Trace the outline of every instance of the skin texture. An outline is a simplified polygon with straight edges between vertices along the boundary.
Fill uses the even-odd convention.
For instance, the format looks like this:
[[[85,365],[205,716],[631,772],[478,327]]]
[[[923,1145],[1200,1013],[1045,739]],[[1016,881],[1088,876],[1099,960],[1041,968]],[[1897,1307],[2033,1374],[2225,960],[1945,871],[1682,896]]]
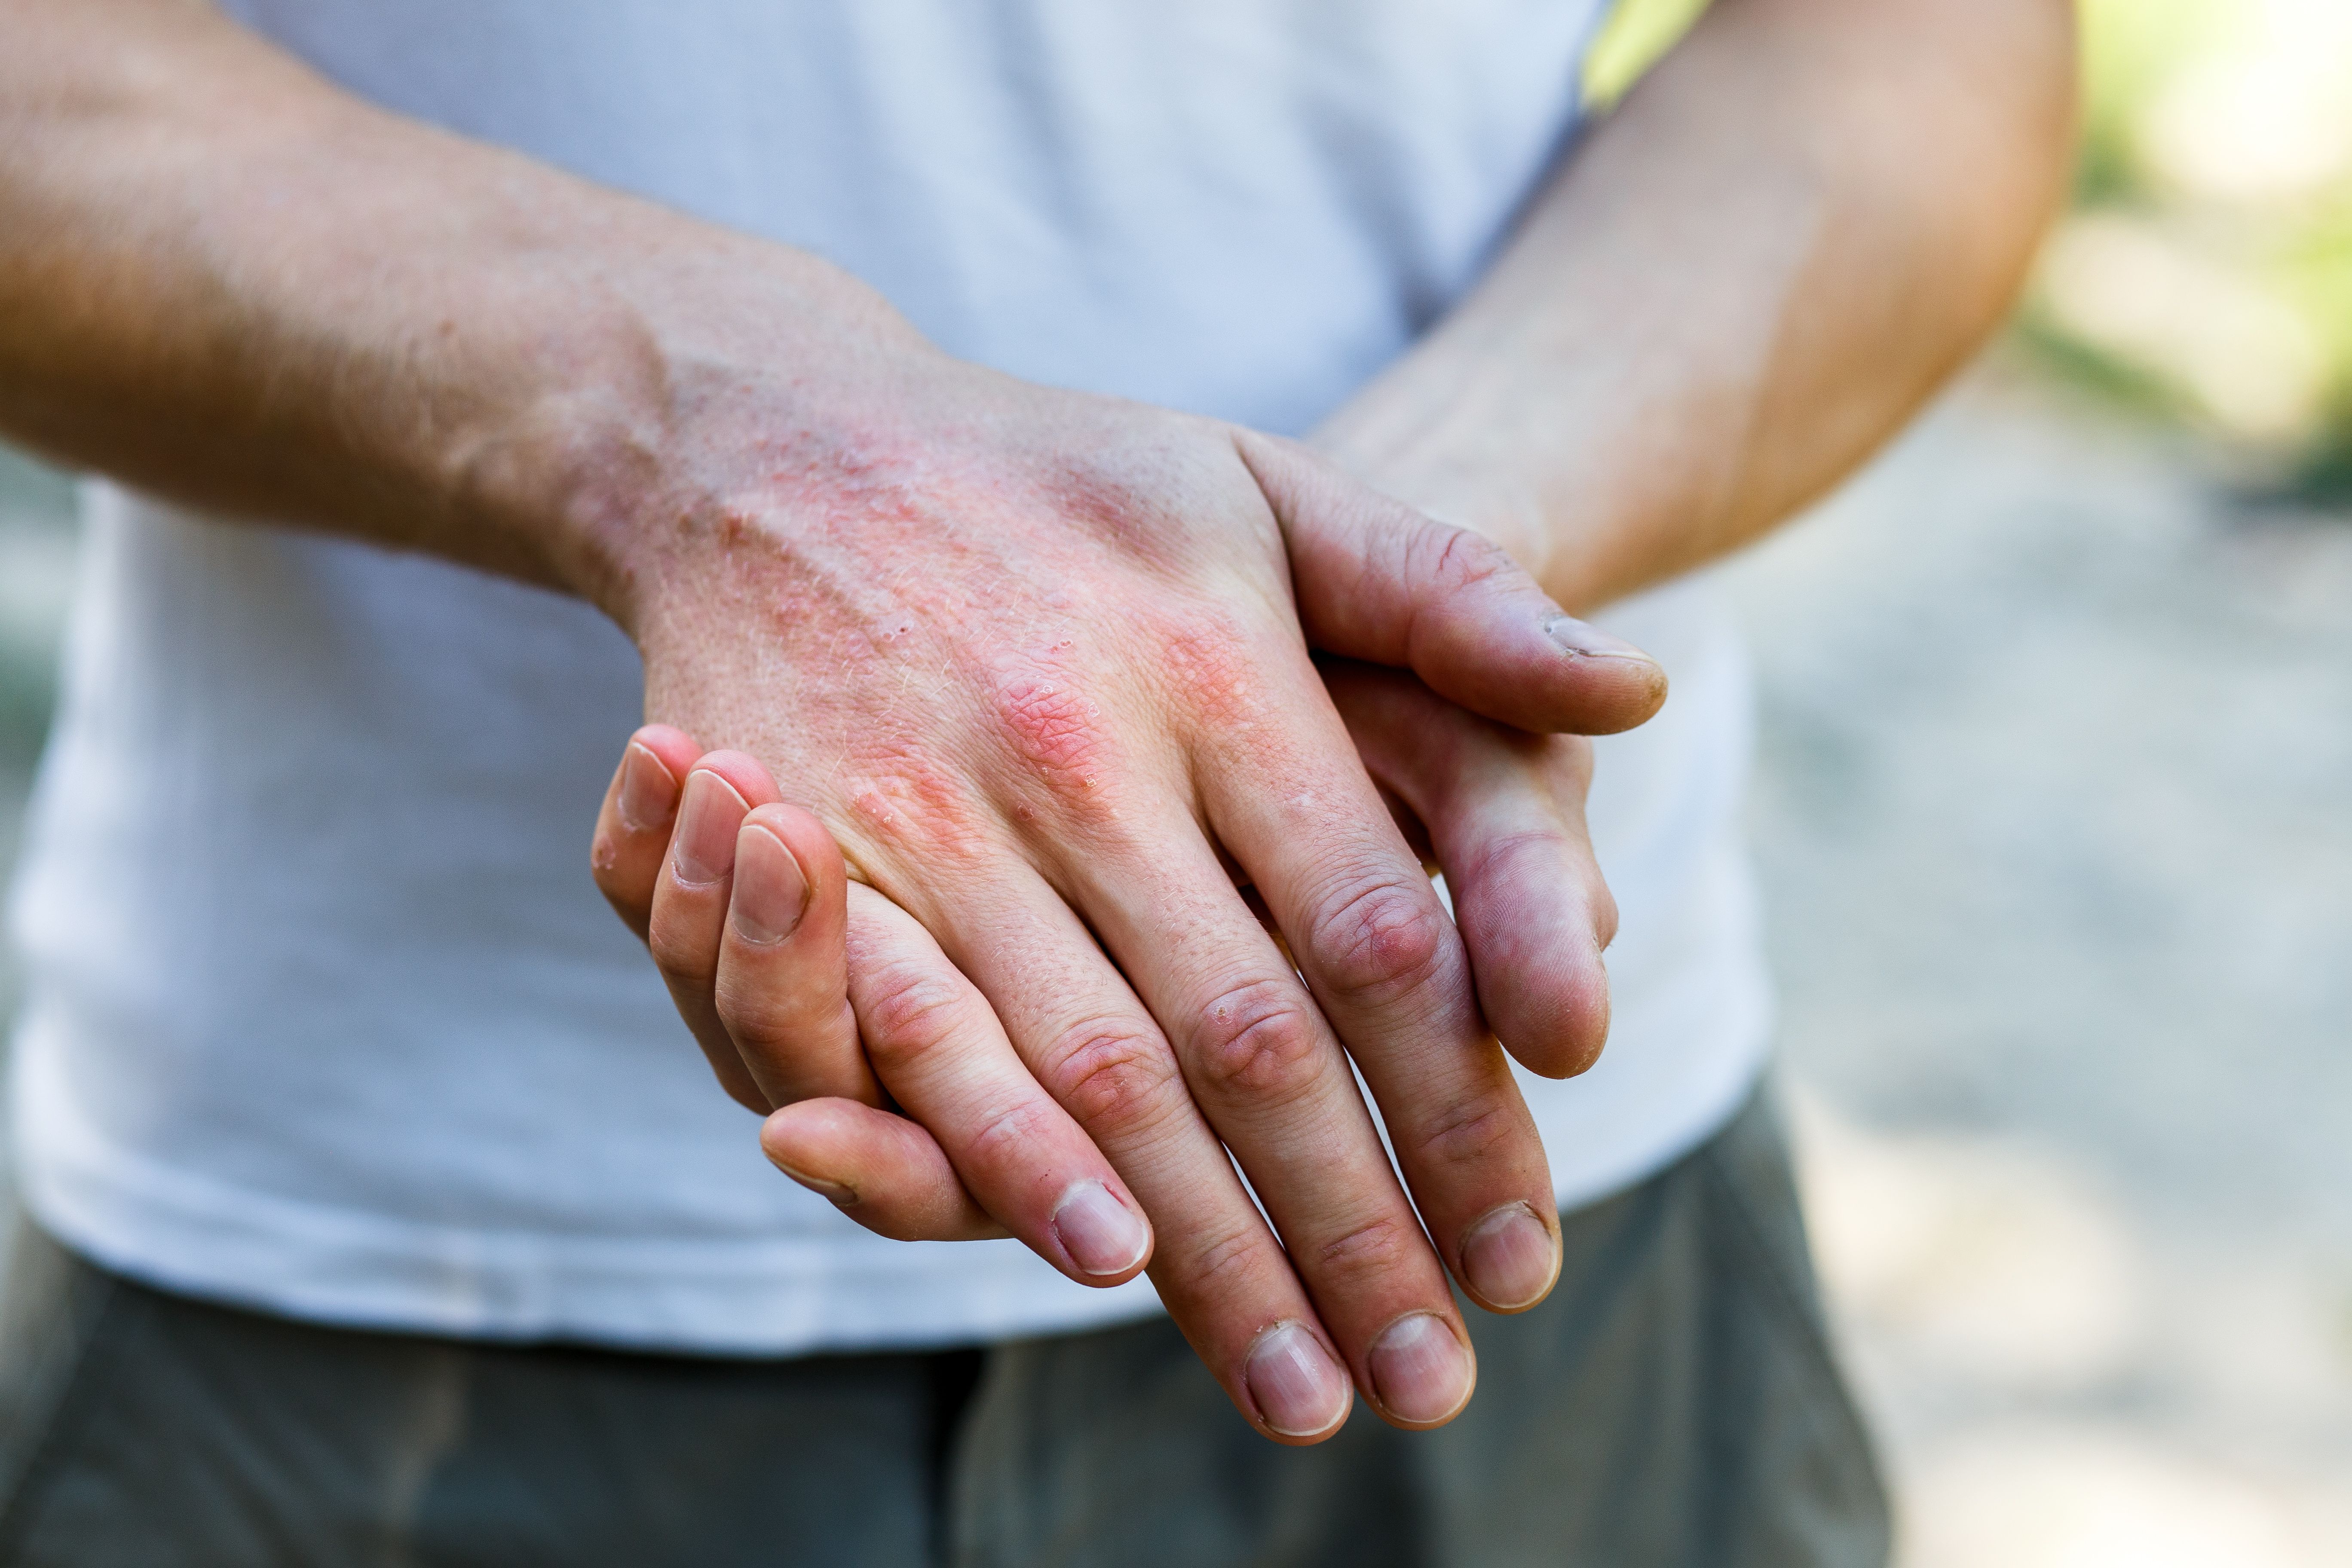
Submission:
[[[943,1241],[1013,1234],[1080,1283],[1114,1284],[1134,1272],[1073,1260],[1056,1205],[1081,1182],[1119,1192],[1109,1171],[1088,1167],[1084,1136],[1041,1090],[1022,1096],[1016,1060],[988,1006],[917,923],[869,889],[844,885],[833,843],[813,816],[780,804],[765,770],[740,752],[702,753],[689,735],[649,725],[631,739],[601,812],[591,860],[601,889],[647,943],[722,1082],[747,1106],[768,1110],[761,1144],[778,1167],[880,1235]],[[1538,737],[1466,713],[1405,675],[1349,661],[1326,661],[1327,688],[1360,740],[1366,766],[1412,823],[1445,823],[1433,839],[1439,865],[1495,896],[1461,901],[1468,930],[1582,969],[1578,994],[1601,1016],[1534,1020],[1547,1039],[1597,1042],[1606,1025],[1601,955],[1616,920],[1582,826],[1591,746],[1577,737]],[[1498,1312],[1526,1310],[1548,1293],[1559,1268],[1549,1203],[1508,1198],[1440,1229],[1459,1236],[1452,1263],[1479,1305]],[[1487,1166],[1519,1147],[1515,1099],[1500,1112],[1381,1079],[1382,1063],[1359,1058],[1400,1147],[1465,1166]],[[1393,1333],[1441,1319],[1407,1311],[1384,1323],[1363,1369],[1383,1407],[1401,1403],[1399,1384],[1429,1381],[1410,1352],[1384,1355]],[[1265,1360],[1285,1361],[1307,1325],[1288,1319],[1263,1328],[1245,1350],[1245,1378]],[[1267,1434],[1290,1442],[1328,1435],[1321,1421],[1286,1423],[1259,1404]],[[1566,1057],[1535,1065],[1562,1076],[1589,1065],[1591,1055],[1570,1043]],[[1154,1272],[1163,1295],[1184,1287],[1181,1274]]]
[[[905,917],[861,887],[843,889],[838,853],[814,817],[774,801],[775,784],[751,757],[702,751],[688,734],[656,724],[633,736],[601,810],[591,860],[600,889],[650,948],[723,1083],[746,1105],[761,1111],[825,1098],[858,1103],[770,1117],[764,1146],[779,1165],[881,1234],[943,1240],[1024,1233],[1023,1213],[957,1184],[963,1152],[945,1131],[912,1168],[900,1164],[923,1140],[878,1113],[884,1089],[919,1123],[939,1130],[879,1061],[904,1059],[891,1029],[861,1003],[850,948],[884,940],[943,991],[959,991],[963,980],[934,948],[918,952],[891,937]],[[1576,964],[1581,982],[1564,991],[1580,1013],[1512,1021],[1517,1029],[1556,1048],[1530,1065],[1556,1078],[1584,1070],[1607,1026],[1602,952],[1615,929],[1615,911],[1583,829],[1582,807],[1591,775],[1591,746],[1579,738],[1537,736],[1473,716],[1398,673],[1348,661],[1324,661],[1326,684],[1358,739],[1365,765],[1420,839],[1433,839],[1433,862],[1469,889],[1457,902],[1461,922],[1499,952],[1527,952],[1547,965]],[[1527,1205],[1506,1204],[1468,1224],[1509,1267],[1456,1272],[1487,1281],[1473,1297],[1491,1310],[1520,1310],[1540,1300],[1555,1271],[1547,1231]],[[1399,1092],[1384,1097],[1412,1108],[1396,1134],[1475,1155],[1498,1129],[1475,1116],[1444,1122],[1444,1104]],[[976,1077],[992,1071],[993,1019],[975,1018],[970,1067]],[[715,876],[684,872],[731,854],[731,868]],[[792,928],[769,914],[744,919],[744,909],[791,910]],[[925,1047],[955,1057],[963,1042],[941,1036]],[[711,847],[680,855],[683,841],[708,835]],[[939,1215],[940,1229],[922,1230],[909,1215]],[[860,1052],[877,1054],[878,1083]],[[1507,1007],[1528,997],[1504,991]]]
[[[1412,671],[1412,689],[1529,731],[1622,729],[1664,696],[1656,667],[1565,618],[1513,557],[1564,603],[1589,605],[1730,548],[1856,462],[1990,326],[2055,192],[2066,110],[2067,23],[2055,0],[1729,0],[1564,168],[1484,288],[1317,438],[1333,460],[1211,422],[1025,385],[939,355],[861,286],[810,258],[708,227],[353,103],[195,5],[166,0],[10,0],[0,70],[0,428],[185,501],[432,552],[576,593],[611,612],[646,654],[649,717],[745,756],[811,815],[762,819],[806,885],[835,910],[819,840],[839,845],[846,997],[774,1003],[763,1038],[810,1031],[813,1063],[748,1066],[730,1023],[756,1012],[758,983],[699,991],[716,876],[646,931],[721,1079],[750,1104],[836,1087],[787,1109],[787,1154],[851,1147],[866,1126],[908,1172],[955,1172],[964,1194],[911,1191],[896,1235],[974,1224],[971,1204],[1069,1268],[1078,1188],[1151,1216],[1154,1281],[1239,1408],[1272,1436],[1307,1441],[1337,1428],[1348,1381],[1401,1426],[1446,1419],[1474,1375],[1444,1278],[1522,1255],[1489,1245],[1499,1215],[1554,1224],[1541,1153],[1486,1026],[1531,1066],[1574,1067],[1598,1047],[1600,901],[1557,920],[1561,949],[1517,936],[1543,883],[1581,887],[1571,832],[1480,856],[1477,792],[1457,778],[1381,777],[1384,709],[1327,691],[1308,651]],[[1407,824],[1462,859],[1463,924],[1445,921],[1389,807],[1420,790]],[[1419,1219],[1381,1155],[1342,1048],[1382,1100]],[[984,1012],[1066,1127],[997,1070]],[[1559,817],[1552,775],[1538,768],[1512,811]],[[861,1121],[903,1079],[921,1121]],[[846,1059],[843,999],[873,1065],[870,1089]],[[990,1162],[1040,1128],[1051,1158]],[[1277,944],[1232,885],[1238,868],[1283,936]],[[1269,1229],[1232,1175],[1230,1147],[1265,1201]],[[746,773],[720,813],[767,805]],[[970,1068],[927,1086],[920,1065],[944,1056]]]
[[[1591,606],[1666,578],[1738,546],[1836,481],[1900,423],[1997,321],[2060,192],[2071,132],[2072,13],[2057,3],[1843,5],[1837,0],[1720,0],[1695,32],[1561,166],[1486,280],[1415,350],[1335,416],[1315,442],[1371,481],[1500,541],[1563,604]],[[1606,984],[1524,989],[1487,980],[1599,960],[1616,921],[1582,833],[1590,752],[1571,740],[1519,733],[1431,699],[1424,687],[1359,665],[1326,662],[1330,689],[1371,774],[1418,850],[1446,871],[1489,1021],[1525,1063],[1553,1077],[1582,1070],[1606,1030]],[[880,1114],[793,1106],[769,1119],[764,1146],[788,1171],[845,1173],[845,1210],[888,1234],[906,1234],[917,1211],[940,1215],[939,1237],[1003,1231],[952,1180],[948,1152],[909,1154],[912,1135]],[[1462,1247],[1517,1259],[1517,1277],[1549,1280],[1500,1210],[1463,1232]],[[840,987],[835,961],[811,952],[765,983],[823,996]],[[599,877],[624,916],[652,899],[651,862],[641,874]],[[748,1058],[793,1047],[771,1037],[744,1047]],[[1349,633],[1307,614],[1309,636]],[[695,748],[673,737],[681,773]]]
[[[893,986],[910,931],[845,937],[860,995],[893,1040],[972,1041],[989,1016],[1044,1096],[958,1101],[902,1089],[939,1131],[961,1129],[957,1169],[1008,1206],[1010,1228],[1088,1277],[1121,1278],[1075,1255],[1148,1214],[1158,1287],[1243,1411],[1272,1434],[1310,1439],[1344,1417],[1350,1384],[1401,1425],[1441,1422],[1466,1399],[1474,1372],[1447,1279],[1468,1229],[1517,1206],[1555,1236],[1541,1146],[1479,1010],[1470,953],[1436,901],[1311,664],[1299,616],[1320,617],[1328,653],[1408,660],[1432,689],[1534,729],[1608,731],[1640,721],[1664,694],[1654,661],[1565,617],[1493,544],[1387,500],[1304,449],[1201,418],[1024,384],[939,353],[860,284],[810,257],[696,223],[356,103],[200,5],[167,0],[17,1],[0,18],[0,423],[14,436],[187,502],[436,553],[581,595],[614,616],[644,654],[648,715],[748,756],[790,786],[856,879],[914,918],[958,980]],[[1409,1202],[1350,1077],[1349,1051],[1390,1089]],[[686,925],[649,915],[648,934],[706,1041],[714,1020],[679,971]],[[1032,1130],[1074,1121],[1092,1148],[1023,1168]],[[1591,985],[1595,966],[1572,962],[1495,981],[1518,991]],[[730,1089],[752,1104],[798,1089],[757,1079],[713,1051]],[[1276,942],[1234,885],[1238,869],[1279,923]],[[1286,1403],[1249,1365],[1272,1342]],[[1494,1130],[1465,1156],[1451,1129]]]
[[[1562,163],[1482,282],[1419,343],[1332,416],[1314,444],[1386,491],[1498,541],[1562,605],[1584,612],[1716,559],[1768,531],[1838,483],[1906,421],[2004,317],[2066,185],[2074,127],[2074,14],[2067,0],[1717,0],[1695,28]]]

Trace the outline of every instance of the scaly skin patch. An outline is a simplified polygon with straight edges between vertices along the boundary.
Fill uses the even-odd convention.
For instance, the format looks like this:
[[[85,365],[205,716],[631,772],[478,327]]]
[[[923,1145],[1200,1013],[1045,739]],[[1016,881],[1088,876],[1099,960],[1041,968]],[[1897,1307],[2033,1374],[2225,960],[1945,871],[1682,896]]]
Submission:
[[[1110,747],[1099,709],[1064,681],[1046,676],[1019,675],[1001,682],[994,696],[997,714],[1018,752],[1057,795],[1084,800],[1105,782]]]
[[[896,897],[914,890],[892,886],[888,867],[929,866],[934,875],[944,867],[966,869],[984,865],[1001,851],[1001,835],[958,779],[895,748],[885,748],[882,755],[871,752],[849,758],[840,784],[854,817],[855,834],[844,836],[845,850],[861,840],[879,851],[878,855],[858,854],[856,858],[880,878],[881,889]]]
[[[1166,676],[1187,700],[1184,705],[1202,722],[1213,729],[1229,731],[1255,726],[1261,704],[1250,648],[1236,628],[1229,624],[1202,624],[1190,620],[1160,626],[1161,660]]]

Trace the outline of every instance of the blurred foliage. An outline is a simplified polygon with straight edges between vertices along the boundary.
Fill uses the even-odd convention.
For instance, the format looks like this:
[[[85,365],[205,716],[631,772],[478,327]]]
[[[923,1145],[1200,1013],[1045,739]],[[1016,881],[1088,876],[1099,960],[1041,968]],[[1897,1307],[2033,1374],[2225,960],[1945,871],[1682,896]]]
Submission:
[[[38,751],[54,700],[56,657],[71,574],[74,536],[71,485],[64,477],[0,446],[0,816],[5,816],[8,774],[28,766]]]
[[[1706,7],[1710,0],[1621,0],[1609,14],[1586,58],[1583,85],[1586,100],[1593,108],[1605,109],[1617,101],[1628,88],[1675,42]]]
[[[2045,365],[2082,385],[2219,436],[2296,490],[2339,495],[2352,491],[2352,6],[2344,0],[2083,0],[2084,135],[2072,209],[2053,237],[2021,321],[2020,336]]]
[[[2142,113],[2185,66],[2219,43],[2222,5],[2209,0],[2131,0],[2123,5],[2087,0],[2083,5],[2083,142],[2074,193],[2077,205],[2129,202],[2143,195],[2147,179],[2136,146],[2136,127]]]
[[[2352,0],[2082,0],[2083,137],[2071,208],[2055,231],[2018,320],[2013,339],[2043,371],[2116,405],[2215,437],[2239,456],[2246,471],[2312,496],[2352,497]],[[1596,105],[1612,103],[1705,9],[1706,0],[1622,0],[1610,16],[1590,60],[1586,89]]]

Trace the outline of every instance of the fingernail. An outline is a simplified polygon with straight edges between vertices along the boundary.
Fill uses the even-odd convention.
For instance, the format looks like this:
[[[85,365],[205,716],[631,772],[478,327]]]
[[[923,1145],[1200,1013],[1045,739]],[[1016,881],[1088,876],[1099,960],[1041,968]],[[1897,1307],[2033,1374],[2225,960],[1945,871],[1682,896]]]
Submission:
[[[1584,657],[1626,658],[1654,665],[1658,661],[1636,646],[1572,616],[1562,614],[1545,621],[1543,630],[1557,643],[1570,652]]]
[[[1066,1251],[1082,1270],[1094,1276],[1111,1276],[1126,1272],[1143,1258],[1150,1236],[1142,1221],[1098,1182],[1087,1180],[1076,1183],[1065,1193],[1050,1221]]]
[[[856,1191],[850,1186],[802,1172],[771,1156],[771,1163],[795,1183],[815,1193],[839,1206],[846,1206],[856,1202]]]
[[[732,866],[739,826],[747,808],[740,795],[723,778],[704,769],[688,773],[672,848],[673,868],[678,882],[690,887],[707,886],[728,875]]]
[[[809,886],[789,847],[771,830],[757,825],[746,825],[738,837],[729,918],[731,929],[743,942],[770,946],[791,936],[803,917],[809,900]]]
[[[1472,1364],[1467,1351],[1448,1326],[1433,1313],[1420,1312],[1402,1318],[1386,1329],[1374,1343],[1368,1357],[1373,1386],[1383,1406],[1400,1419],[1415,1424],[1437,1422],[1454,1414],[1469,1396]]]
[[[625,750],[616,805],[621,823],[634,834],[659,829],[669,822],[677,803],[677,784],[665,765],[644,745],[632,742]]]
[[[1253,1347],[1245,1365],[1245,1384],[1266,1426],[1285,1436],[1309,1436],[1329,1429],[1345,1415],[1350,1394],[1349,1380],[1319,1342],[1299,1323],[1285,1321],[1265,1331]]]
[[[1496,1209],[1475,1224],[1465,1235],[1462,1245],[1463,1268],[1466,1285],[1489,1305],[1507,1310],[1531,1305],[1547,1292],[1555,1275],[1557,1256],[1551,1234],[1525,1204],[1512,1203]]]

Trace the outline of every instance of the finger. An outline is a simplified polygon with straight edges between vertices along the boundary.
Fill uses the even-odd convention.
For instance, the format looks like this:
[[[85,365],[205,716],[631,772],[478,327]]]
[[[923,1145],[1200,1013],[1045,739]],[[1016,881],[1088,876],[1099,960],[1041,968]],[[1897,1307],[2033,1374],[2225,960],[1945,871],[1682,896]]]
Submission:
[[[781,803],[751,810],[738,829],[726,920],[719,941],[711,995],[717,1017],[749,1074],[770,1104],[782,1107],[805,1099],[841,1098],[879,1107],[883,1097],[867,1062],[849,996],[845,949],[845,873],[833,837],[807,812]]]
[[[1558,1271],[1557,1215],[1543,1143],[1507,1064],[1481,1015],[1464,944],[1416,857],[1397,832],[1331,707],[1289,720],[1284,739],[1229,733],[1206,742],[1218,765],[1204,770],[1203,795],[1215,833],[1251,874],[1318,1003],[1380,1107],[1396,1159],[1431,1237],[1465,1292],[1490,1310],[1521,1311],[1544,1298]]]
[[[1592,761],[1590,743],[1578,737],[1536,736],[1471,715],[1407,676],[1340,661],[1323,665],[1328,687],[1373,778],[1402,799],[1431,835],[1433,853],[1448,881],[1483,1010],[1507,1049],[1532,1072],[1557,1079],[1580,1073],[1600,1056],[1609,1024],[1609,984],[1601,954],[1616,928],[1616,909],[1593,854],[1583,812]]]
[[[1663,668],[1640,649],[1566,614],[1497,544],[1381,496],[1302,447],[1244,432],[1239,447],[1284,529],[1302,628],[1310,646],[1333,654],[1413,670],[1435,691],[1481,714],[1534,731],[1601,734],[1632,728],[1654,715],[1666,696]]]
[[[856,1101],[815,1098],[783,1107],[770,1115],[761,1130],[763,1153],[787,1176],[827,1199],[866,1228],[890,1238],[908,1241],[952,1241],[999,1238],[1013,1233],[975,1202],[931,1132],[914,1121]]]
[[[1169,1040],[1063,898],[1017,861],[953,886],[927,889],[921,916],[959,967],[987,995],[1031,1072],[1102,1151],[1151,1217],[1157,1240],[1150,1278],[1170,1314],[1242,1414],[1265,1436],[1289,1446],[1321,1442],[1340,1428],[1350,1410],[1349,1367],[1299,1277],[1196,1104]]]
[[[1415,1428],[1441,1425],[1460,1411],[1475,1385],[1475,1360],[1440,1263],[1403,1194],[1339,1044],[1304,985],[1247,909],[1199,831],[1179,822],[1124,841],[1108,837],[1062,872],[1076,882],[1079,902],[1155,1016],[1170,1023],[1191,1093],[1244,1170],[1362,1394],[1391,1424]]]
[[[775,791],[764,767],[744,753],[721,751],[699,758],[686,775],[671,841],[656,878],[647,931],[647,946],[682,1017],[693,1034],[716,1076],[730,1096],[763,1117],[774,1107],[747,1068],[719,1014],[714,994],[738,836],[751,805],[772,803]]]
[[[1016,1053],[988,1001],[951,963],[924,927],[881,894],[863,886],[851,890],[848,948],[851,998],[876,1070],[897,1100],[937,1140],[966,1191],[1006,1228],[1074,1280],[1100,1287],[1121,1283],[1144,1269],[1152,1251],[1152,1231],[1142,1205],[1069,1114],[1045,1092]]]
[[[642,940],[646,936],[656,884],[669,841],[683,780],[701,750],[687,733],[666,725],[646,725],[631,736],[601,807],[591,848],[592,874],[598,887],[626,925]]]

